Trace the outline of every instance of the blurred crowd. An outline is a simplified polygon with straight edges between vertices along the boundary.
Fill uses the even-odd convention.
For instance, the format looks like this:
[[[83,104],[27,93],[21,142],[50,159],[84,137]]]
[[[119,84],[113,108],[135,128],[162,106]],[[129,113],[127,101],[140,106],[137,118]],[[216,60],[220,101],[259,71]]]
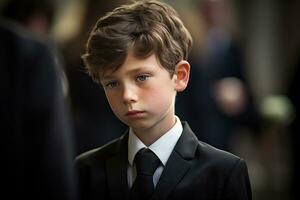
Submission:
[[[198,0],[165,0],[177,10],[193,36],[194,44],[189,60],[191,67],[191,79],[186,91],[179,94],[176,100],[176,114],[183,120],[187,120],[199,139],[224,150],[232,152],[244,158],[248,164],[254,199],[278,199],[282,200],[299,199],[299,194],[296,193],[299,174],[299,160],[296,155],[296,149],[299,144],[299,91],[298,87],[300,64],[300,29],[298,25],[300,2],[295,0],[276,1]],[[21,35],[29,34],[48,48],[53,59],[53,67],[45,60],[38,68],[55,68],[61,94],[64,107],[58,115],[68,124],[67,128],[59,126],[54,132],[59,130],[67,132],[67,145],[62,143],[58,148],[66,151],[72,159],[77,155],[92,148],[100,146],[117,137],[125,130],[125,126],[111,112],[103,90],[87,74],[81,59],[89,33],[98,18],[118,5],[128,2],[127,0],[69,0],[65,1],[53,0],[5,0],[0,2],[0,21]],[[1,72],[8,72],[12,69],[5,69],[10,61],[19,57],[7,59],[8,51],[3,44],[6,40],[2,35],[0,58]],[[1,97],[1,117],[7,117],[7,107],[9,100]],[[14,87],[3,79],[4,91],[9,91]],[[38,120],[28,128],[34,129],[34,124],[39,124]],[[44,92],[51,99],[51,93]],[[23,97],[23,93],[15,98]],[[35,53],[33,57],[41,56]],[[13,80],[18,81],[18,75]]]

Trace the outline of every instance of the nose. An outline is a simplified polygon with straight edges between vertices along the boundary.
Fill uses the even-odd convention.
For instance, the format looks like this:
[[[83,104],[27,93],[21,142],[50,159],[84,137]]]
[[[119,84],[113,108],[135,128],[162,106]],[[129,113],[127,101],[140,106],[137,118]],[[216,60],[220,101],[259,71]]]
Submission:
[[[136,102],[138,99],[138,97],[137,92],[135,87],[130,85],[126,85],[128,86],[124,86],[123,89],[123,100],[124,104],[128,104]]]

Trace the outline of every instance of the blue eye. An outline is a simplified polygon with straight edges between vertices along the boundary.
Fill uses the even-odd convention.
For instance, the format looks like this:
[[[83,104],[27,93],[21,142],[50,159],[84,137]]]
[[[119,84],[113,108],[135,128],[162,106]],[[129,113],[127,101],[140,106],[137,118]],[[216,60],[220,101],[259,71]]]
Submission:
[[[138,75],[136,79],[141,82],[146,81],[149,77],[149,75],[139,75],[139,77]]]
[[[105,83],[105,87],[111,89],[116,87],[117,85],[118,87],[118,83],[115,81],[111,81],[113,82],[110,82],[106,84]]]

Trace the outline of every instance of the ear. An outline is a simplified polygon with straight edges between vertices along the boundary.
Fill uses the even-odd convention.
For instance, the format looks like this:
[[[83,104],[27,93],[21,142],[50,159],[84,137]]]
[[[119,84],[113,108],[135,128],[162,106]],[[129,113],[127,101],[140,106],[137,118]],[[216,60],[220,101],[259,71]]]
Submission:
[[[176,64],[175,69],[175,89],[178,93],[179,92],[183,91],[187,87],[189,79],[190,71],[190,65],[186,60],[182,60]]]

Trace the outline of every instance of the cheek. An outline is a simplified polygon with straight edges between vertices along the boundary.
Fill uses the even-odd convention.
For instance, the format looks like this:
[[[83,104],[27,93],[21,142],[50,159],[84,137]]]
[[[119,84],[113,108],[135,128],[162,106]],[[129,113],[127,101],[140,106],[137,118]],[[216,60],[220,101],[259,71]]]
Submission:
[[[161,87],[159,89],[159,87],[155,89],[150,89],[150,90],[143,93],[142,96],[143,100],[147,102],[147,104],[151,106],[152,109],[159,109],[171,103],[176,93],[175,92],[165,88],[165,89]]]
[[[117,99],[114,95],[110,94],[107,94],[106,92],[106,97],[109,104],[111,108],[114,112],[117,111],[118,107],[119,104],[120,106],[119,100],[118,102],[118,97]]]

